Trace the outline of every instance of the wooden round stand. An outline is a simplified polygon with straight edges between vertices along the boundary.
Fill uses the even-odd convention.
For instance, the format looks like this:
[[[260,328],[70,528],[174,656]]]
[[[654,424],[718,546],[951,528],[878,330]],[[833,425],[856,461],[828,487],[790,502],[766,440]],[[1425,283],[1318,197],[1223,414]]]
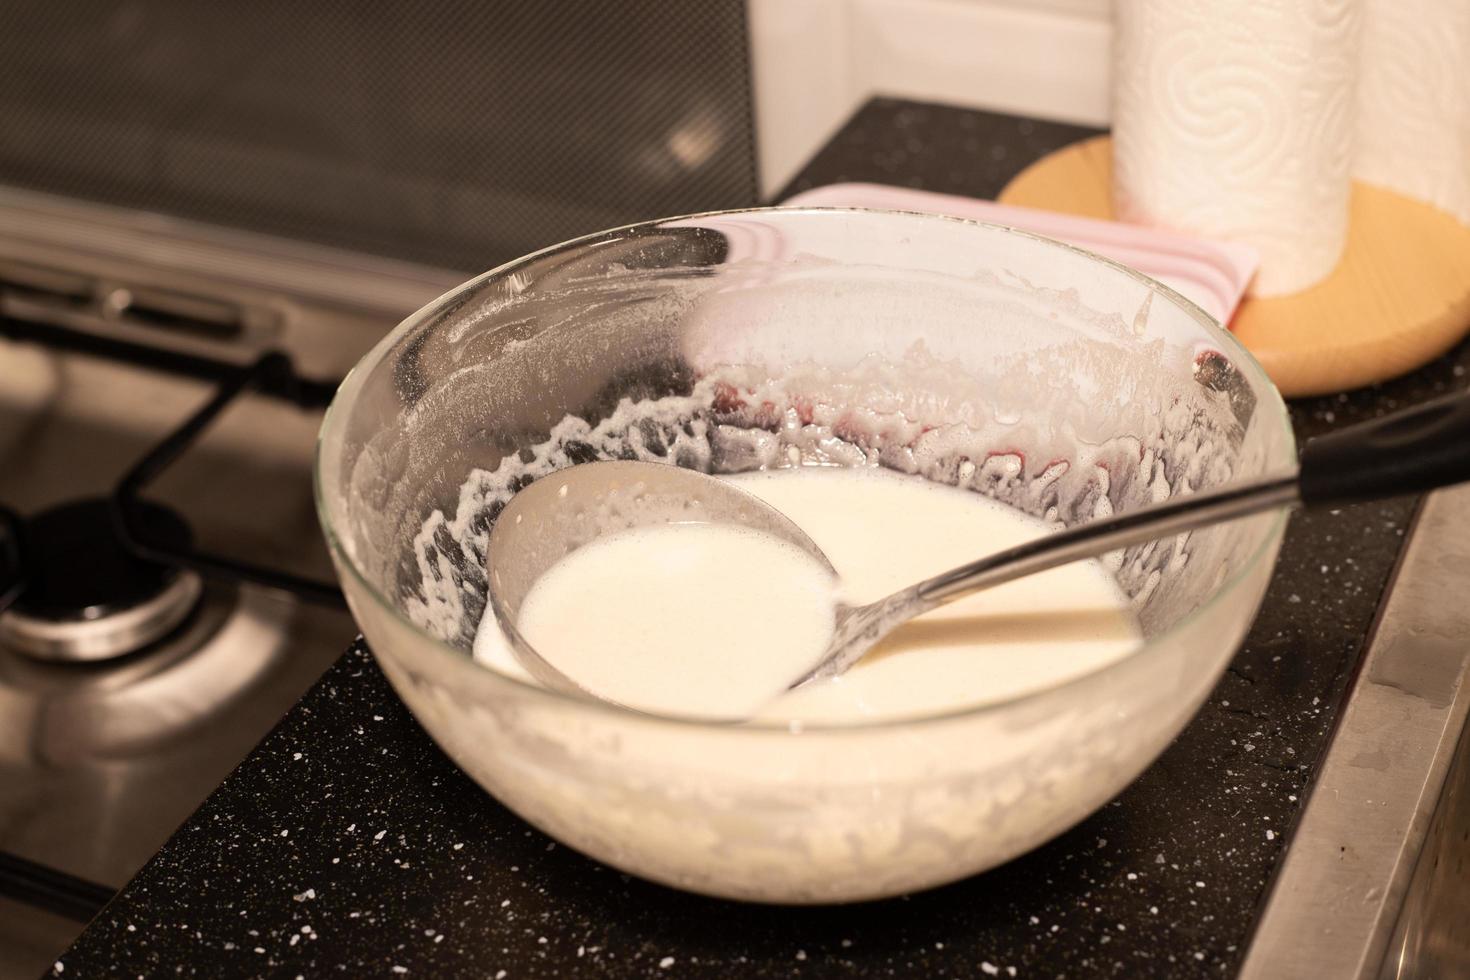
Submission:
[[[1380,188],[1354,182],[1351,202],[1349,236],[1342,259],[1327,280],[1296,294],[1266,298],[1245,298],[1229,327],[1250,350],[1286,396],[1305,396],[1353,388],[1408,372],[1444,352],[1470,331],[1470,229],[1436,208]],[[1017,176],[1000,195],[1001,202],[1110,220],[1111,144],[1106,136],[1080,142],[1044,157]]]

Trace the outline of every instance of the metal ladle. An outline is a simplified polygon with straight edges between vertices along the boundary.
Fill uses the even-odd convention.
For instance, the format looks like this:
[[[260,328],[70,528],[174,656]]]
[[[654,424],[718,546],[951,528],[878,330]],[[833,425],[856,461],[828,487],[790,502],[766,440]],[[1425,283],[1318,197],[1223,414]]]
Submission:
[[[1301,453],[1298,470],[1190,495],[1069,528],[966,564],[862,606],[836,605],[833,639],[817,661],[793,680],[791,688],[844,673],[898,626],[935,608],[993,586],[1082,559],[1280,507],[1331,505],[1423,491],[1470,479],[1470,397],[1455,394],[1310,441]],[[595,538],[624,529],[663,523],[736,523],[770,533],[800,547],[830,570],[828,558],[800,528],[765,502],[717,478],[667,464],[630,461],[604,461],[572,466],[536,481],[510,499],[492,529],[487,554],[490,605],[520,665],[547,687],[606,701],[611,700],[583,687],[540,656],[515,628],[520,605],[533,583],[556,561]]]

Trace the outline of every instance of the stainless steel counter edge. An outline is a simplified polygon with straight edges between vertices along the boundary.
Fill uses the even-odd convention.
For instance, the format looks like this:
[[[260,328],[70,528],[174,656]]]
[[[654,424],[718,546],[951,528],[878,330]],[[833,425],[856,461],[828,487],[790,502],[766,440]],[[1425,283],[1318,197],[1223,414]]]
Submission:
[[[1464,683],[1470,652],[1470,484],[1431,494],[1421,507],[1338,726],[1242,966],[1241,980],[1277,980],[1296,977],[1366,978],[1378,976],[1436,806],[1445,806],[1441,791],[1470,709],[1470,695]]]

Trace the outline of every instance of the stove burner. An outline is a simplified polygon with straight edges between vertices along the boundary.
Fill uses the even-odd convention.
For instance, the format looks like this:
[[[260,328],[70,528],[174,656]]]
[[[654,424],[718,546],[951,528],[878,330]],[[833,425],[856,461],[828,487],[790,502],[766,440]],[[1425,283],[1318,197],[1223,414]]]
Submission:
[[[25,522],[24,539],[28,578],[26,586],[12,606],[0,615],[0,642],[40,660],[93,661],[129,654],[162,638],[181,623],[198,602],[202,582],[194,572],[138,558],[119,540],[106,499],[84,499],[52,508]],[[168,508],[142,502],[140,517],[151,538],[182,546],[189,544],[190,532],[183,520]]]

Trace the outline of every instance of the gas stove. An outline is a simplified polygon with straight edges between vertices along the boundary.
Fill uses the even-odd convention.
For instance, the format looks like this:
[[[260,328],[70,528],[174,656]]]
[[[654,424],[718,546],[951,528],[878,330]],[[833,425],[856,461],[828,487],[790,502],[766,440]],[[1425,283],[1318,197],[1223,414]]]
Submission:
[[[390,326],[464,275],[11,190],[0,190],[0,607],[0,968],[9,943],[48,943],[59,948],[153,853],[328,666],[355,632],[335,587],[314,518],[309,477],[316,427],[336,382]]]

